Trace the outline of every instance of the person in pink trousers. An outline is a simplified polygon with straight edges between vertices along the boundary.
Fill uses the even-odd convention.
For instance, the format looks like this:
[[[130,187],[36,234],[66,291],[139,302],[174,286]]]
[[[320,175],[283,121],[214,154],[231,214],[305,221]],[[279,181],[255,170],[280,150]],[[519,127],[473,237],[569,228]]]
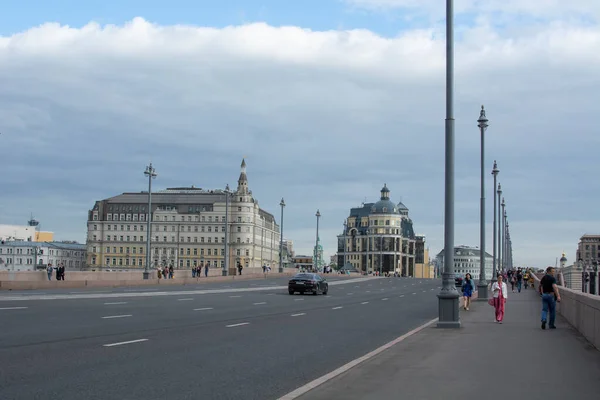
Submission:
[[[497,277],[497,281],[493,283],[492,287],[493,297],[493,304],[495,311],[495,316],[496,322],[502,324],[504,316],[505,310],[505,305],[507,298],[507,286],[505,282],[503,282],[503,277],[499,274]]]

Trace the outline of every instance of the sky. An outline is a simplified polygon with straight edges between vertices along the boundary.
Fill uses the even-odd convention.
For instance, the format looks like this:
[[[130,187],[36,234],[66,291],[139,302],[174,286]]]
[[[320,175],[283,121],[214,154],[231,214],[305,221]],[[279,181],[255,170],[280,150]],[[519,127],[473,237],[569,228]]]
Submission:
[[[426,235],[432,258],[444,247],[445,6],[442,0],[305,0],[301,1],[209,0],[52,1],[4,1],[0,15],[0,223],[24,224],[32,213],[45,230],[54,231],[57,239],[85,241],[87,212],[97,200],[147,187],[143,172],[150,159],[157,170],[156,188],[190,185],[212,189],[236,184],[242,157],[247,160],[249,185],[261,207],[279,217],[279,199],[286,198],[284,237],[293,240],[297,254],[313,254],[317,209],[321,211],[320,234],[327,256],[336,253],[336,238],[351,207],[378,200],[384,182],[391,189],[391,198],[407,205],[417,233]],[[480,162],[480,134],[476,122],[483,104],[490,122],[485,137],[486,251],[492,250],[493,194],[492,165],[497,159],[517,265],[552,266],[563,250],[572,262],[580,235],[600,232],[599,183],[598,94],[600,90],[600,3],[596,0],[503,0],[455,0],[455,79],[456,159],[455,244],[479,246]]]

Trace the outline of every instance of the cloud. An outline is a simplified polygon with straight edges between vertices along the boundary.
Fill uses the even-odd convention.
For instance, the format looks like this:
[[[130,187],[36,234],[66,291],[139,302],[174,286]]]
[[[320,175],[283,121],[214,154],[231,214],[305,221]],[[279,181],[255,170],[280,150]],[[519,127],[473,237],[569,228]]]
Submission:
[[[417,232],[426,234],[436,253],[443,246],[444,84],[444,41],[441,27],[403,31],[395,37],[383,37],[367,30],[315,31],[294,26],[275,27],[262,23],[226,27],[162,26],[137,18],[122,26],[90,24],[79,28],[50,23],[0,39],[0,124],[3,170],[0,180],[0,220],[10,223],[24,222],[32,211],[47,229],[85,241],[85,218],[94,201],[126,191],[145,190],[144,167],[151,159],[158,171],[157,188],[184,185],[213,188],[236,184],[241,156],[247,156],[249,183],[261,206],[278,217],[280,197],[286,198],[285,236],[295,241],[297,253],[312,254],[315,210],[320,208],[322,236],[327,255],[335,253],[336,239],[348,210],[364,201],[375,201],[384,182],[392,191],[392,199],[408,205]],[[600,216],[594,201],[600,193],[590,172],[597,169],[596,103],[600,84],[600,27],[567,20],[521,28],[499,29],[482,18],[477,24],[461,26],[456,49],[456,243],[478,245],[479,139],[476,122],[482,102],[488,111],[486,191],[489,223],[492,217],[491,166],[497,158],[510,216],[517,262],[545,265],[564,249],[575,248],[580,233],[596,230]],[[573,221],[570,230],[560,229],[560,219]]]

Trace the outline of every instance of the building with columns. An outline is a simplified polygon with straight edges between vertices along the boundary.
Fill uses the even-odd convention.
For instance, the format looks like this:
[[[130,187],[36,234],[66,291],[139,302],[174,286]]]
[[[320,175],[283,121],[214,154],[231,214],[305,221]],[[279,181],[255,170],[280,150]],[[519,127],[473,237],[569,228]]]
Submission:
[[[213,268],[224,267],[225,250],[226,196],[230,196],[228,215],[229,268],[235,267],[239,262],[246,268],[259,268],[265,265],[275,269],[279,262],[280,229],[273,215],[262,209],[249,188],[245,160],[243,160],[236,190],[206,189],[191,187],[169,188],[152,193],[152,210],[148,213],[148,192],[130,192],[96,202],[88,217],[87,248],[87,264],[90,269],[118,268],[123,269],[144,268],[146,260],[147,218],[151,218],[151,236],[152,268],[159,266],[170,266],[181,269],[188,269],[196,266],[209,264]]]
[[[350,214],[345,221],[343,233],[338,236],[338,265],[350,264],[356,269],[364,273],[381,272],[397,272],[403,276],[415,276],[416,236],[413,229],[413,223],[408,214],[408,208],[401,202],[397,204],[390,200],[390,191],[385,184],[380,193],[380,200],[375,203],[364,203],[359,207],[350,209]]]

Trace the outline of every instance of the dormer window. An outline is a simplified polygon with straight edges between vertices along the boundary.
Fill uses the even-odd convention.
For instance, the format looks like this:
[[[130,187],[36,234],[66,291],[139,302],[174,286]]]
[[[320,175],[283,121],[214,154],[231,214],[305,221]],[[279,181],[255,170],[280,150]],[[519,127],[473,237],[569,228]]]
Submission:
[[[387,211],[387,207],[383,207],[383,212],[386,213]]]

